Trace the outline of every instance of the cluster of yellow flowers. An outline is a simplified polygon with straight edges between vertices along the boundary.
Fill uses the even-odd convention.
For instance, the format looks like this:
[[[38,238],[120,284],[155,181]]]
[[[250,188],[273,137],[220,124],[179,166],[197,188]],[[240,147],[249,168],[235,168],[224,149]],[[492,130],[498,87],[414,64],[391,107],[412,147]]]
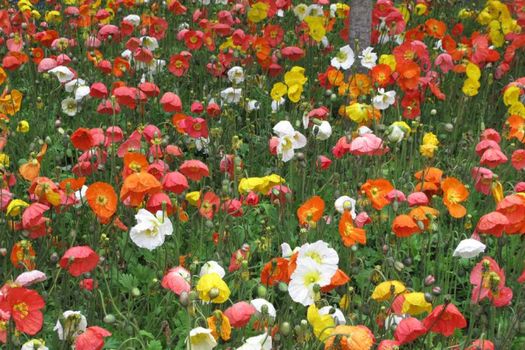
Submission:
[[[300,100],[303,90],[304,86],[309,79],[304,75],[305,69],[299,66],[293,66],[284,76],[284,83],[280,82],[276,83],[273,87],[270,94],[273,100],[279,103],[281,103],[284,95],[286,94],[291,102],[296,103]]]
[[[246,194],[252,191],[263,194],[265,194],[273,187],[285,183],[285,179],[276,174],[272,174],[267,176],[261,177],[256,177],[244,178],[240,180],[238,187],[238,191],[242,194]]]
[[[481,72],[480,68],[475,64],[471,62],[467,63],[466,71],[467,79],[466,79],[462,88],[463,93],[468,96],[474,96],[478,94],[480,86],[481,86],[480,82]]]
[[[428,158],[432,158],[439,145],[439,141],[436,135],[431,132],[427,132],[423,137],[423,140],[421,145],[420,146],[420,151],[421,155]]]
[[[521,89],[517,86],[511,86],[506,89],[504,93],[503,98],[505,104],[508,108],[508,115],[517,115],[525,119],[525,105],[521,102],[520,98],[521,94]]]
[[[495,47],[502,47],[505,41],[505,35],[512,33],[519,33],[521,29],[516,20],[512,18],[508,6],[497,0],[489,0],[483,10],[479,14],[477,18],[477,22],[488,27],[489,35],[491,41]]]

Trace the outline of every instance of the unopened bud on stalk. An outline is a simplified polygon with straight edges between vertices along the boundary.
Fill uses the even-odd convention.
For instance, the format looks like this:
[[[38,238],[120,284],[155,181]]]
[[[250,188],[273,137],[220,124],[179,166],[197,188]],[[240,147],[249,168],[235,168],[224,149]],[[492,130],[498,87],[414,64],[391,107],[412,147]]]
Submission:
[[[433,275],[429,275],[425,278],[424,282],[425,286],[429,286],[435,283],[435,277]]]
[[[433,295],[427,292],[425,293],[424,294],[425,301],[429,302],[427,303],[432,303],[433,299],[434,299]]]
[[[208,293],[209,298],[212,300],[218,297],[220,293],[219,289],[217,288],[212,288]]]
[[[179,302],[184,306],[188,306],[190,301],[189,295],[188,292],[184,291],[180,294],[179,298]]]
[[[267,290],[265,286],[261,285],[259,285],[257,289],[257,293],[258,297],[263,298],[265,298],[267,294]]]
[[[437,286],[436,286],[432,289],[432,292],[435,296],[439,296],[440,295],[442,290],[441,291],[441,287]]]
[[[280,326],[280,331],[283,336],[287,336],[289,335],[291,331],[291,327],[289,323],[287,322],[283,322]]]
[[[103,319],[104,323],[111,324],[113,324],[116,320],[115,316],[112,314],[108,314],[106,315],[105,315]]]

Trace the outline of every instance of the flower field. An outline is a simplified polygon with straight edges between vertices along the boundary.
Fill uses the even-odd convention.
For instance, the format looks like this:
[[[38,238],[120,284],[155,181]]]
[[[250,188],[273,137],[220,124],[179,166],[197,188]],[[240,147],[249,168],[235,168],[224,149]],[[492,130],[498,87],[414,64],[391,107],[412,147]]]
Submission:
[[[393,0],[362,1],[220,0],[0,0],[0,348],[10,350],[165,350],[176,349],[199,350],[359,350],[380,349],[520,350],[525,348],[525,38],[525,1]],[[371,19],[371,28],[360,27],[359,20]],[[356,41],[356,28],[366,37]]]

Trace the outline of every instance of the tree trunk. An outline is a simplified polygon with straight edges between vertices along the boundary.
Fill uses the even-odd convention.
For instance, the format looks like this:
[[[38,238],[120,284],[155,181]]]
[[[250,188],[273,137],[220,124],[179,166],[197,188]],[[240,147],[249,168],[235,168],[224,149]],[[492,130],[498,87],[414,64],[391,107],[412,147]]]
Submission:
[[[349,44],[356,56],[360,55],[362,50],[370,46],[371,41],[372,23],[372,13],[374,2],[373,0],[353,0],[350,4],[350,21]],[[367,69],[358,64],[357,67],[357,72],[363,72]]]

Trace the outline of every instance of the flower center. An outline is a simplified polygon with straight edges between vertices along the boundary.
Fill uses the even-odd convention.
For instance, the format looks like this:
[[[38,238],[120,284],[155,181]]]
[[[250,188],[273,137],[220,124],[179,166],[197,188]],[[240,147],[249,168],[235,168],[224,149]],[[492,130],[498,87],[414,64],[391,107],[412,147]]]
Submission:
[[[24,302],[20,302],[22,303],[15,304],[13,308],[13,310],[19,313],[21,318],[24,319],[29,314],[29,310],[28,305]]]

